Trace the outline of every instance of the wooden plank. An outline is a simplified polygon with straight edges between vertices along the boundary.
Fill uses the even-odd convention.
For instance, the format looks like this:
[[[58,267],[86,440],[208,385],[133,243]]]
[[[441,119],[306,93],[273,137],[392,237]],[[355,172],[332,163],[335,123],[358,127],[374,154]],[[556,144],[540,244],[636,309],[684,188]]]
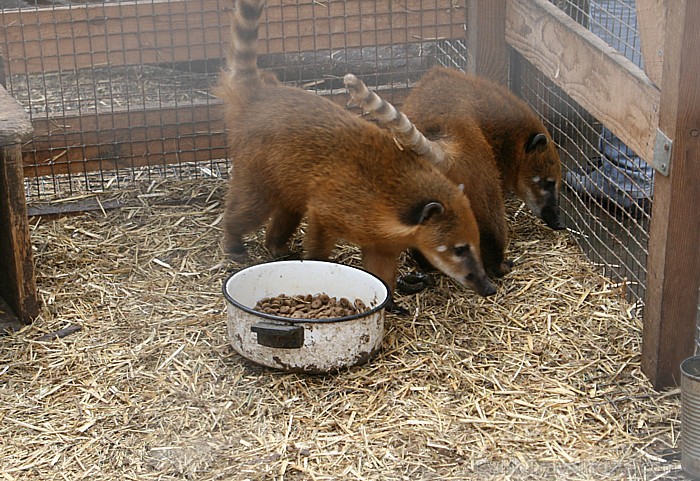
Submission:
[[[577,23],[554,5],[545,0],[508,1],[506,25],[507,42],[584,108],[604,124],[646,161],[652,160],[660,101],[660,91],[639,68],[595,35]]]
[[[35,131],[32,141],[24,146],[25,176],[32,177],[47,175],[80,174],[102,170],[127,169],[144,166],[165,165],[227,158],[221,100],[207,104],[188,106],[155,106],[136,111],[109,111],[97,114],[71,116],[60,119],[35,119],[33,123]],[[347,106],[348,96],[344,89],[319,94],[343,107]],[[399,107],[409,91],[405,88],[395,87],[391,91],[391,100]]]
[[[74,214],[83,214],[87,212],[102,212],[109,210],[121,208],[125,203],[118,200],[108,200],[100,201],[97,196],[67,201],[60,201],[52,200],[51,202],[42,204],[34,203],[26,208],[28,217],[39,216],[43,217],[64,216]]]
[[[10,146],[22,143],[26,138],[30,136],[33,130],[28,114],[24,111],[4,88],[0,86],[0,146]]]
[[[697,33],[697,27],[700,23],[700,3],[695,0],[675,0],[669,4],[667,22],[672,28],[667,29],[665,38],[659,128],[673,141],[670,177],[656,175],[652,218],[650,232],[643,333],[642,368],[656,388],[678,385],[680,381],[679,365],[683,359],[693,354],[700,281],[700,98],[697,80],[700,76],[700,37]]]
[[[19,320],[29,322],[37,315],[39,310],[34,273],[32,249],[27,221],[26,204],[24,193],[24,180],[22,165],[21,143],[31,132],[31,125],[25,112],[4,89],[0,87],[0,274],[0,297],[4,298]]]
[[[467,45],[467,72],[489,78],[503,85],[508,85],[508,67],[509,63],[508,46],[505,40],[506,18],[506,8],[507,0],[468,0]]]
[[[650,79],[655,85],[660,86],[661,84],[663,64],[663,53],[664,35],[666,24],[666,18],[667,0],[636,0],[637,17],[642,56],[644,63],[644,71]]]
[[[34,119],[35,136],[24,150],[25,176],[76,174],[101,170],[127,169],[149,165],[161,165],[226,158],[223,118],[220,102],[207,105],[180,107],[155,106],[141,110],[119,111],[67,117],[62,119]]]
[[[18,74],[63,71],[102,65],[112,66],[166,63],[223,58],[229,41],[229,18],[232,2],[220,0],[155,0],[151,2],[131,2],[92,4],[35,10],[4,11],[4,27],[0,32],[0,45],[4,46],[9,74]],[[443,38],[464,38],[464,11],[449,0],[408,0],[400,4],[391,1],[359,0],[351,2],[302,0],[293,4],[280,0],[269,0],[260,30],[260,54],[378,46]]]

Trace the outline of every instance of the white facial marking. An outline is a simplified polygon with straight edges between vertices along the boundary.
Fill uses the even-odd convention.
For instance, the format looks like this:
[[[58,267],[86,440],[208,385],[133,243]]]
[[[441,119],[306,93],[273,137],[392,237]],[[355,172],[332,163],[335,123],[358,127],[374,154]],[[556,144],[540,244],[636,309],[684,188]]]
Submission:
[[[541,179],[539,176],[536,176],[532,178],[532,182],[535,183],[539,183]]]
[[[456,269],[455,269],[447,263],[443,261],[441,257],[428,255],[426,252],[426,256],[431,264],[444,273],[449,276],[462,285],[466,285],[463,273]]]
[[[439,246],[435,249],[439,252],[445,252],[447,250],[447,246],[443,245]]]

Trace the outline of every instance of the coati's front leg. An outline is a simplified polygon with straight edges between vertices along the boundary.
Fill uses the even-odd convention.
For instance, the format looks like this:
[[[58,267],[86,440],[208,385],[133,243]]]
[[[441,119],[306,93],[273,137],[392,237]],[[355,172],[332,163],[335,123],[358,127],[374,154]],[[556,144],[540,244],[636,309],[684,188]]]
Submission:
[[[511,272],[514,264],[513,259],[506,259],[503,245],[496,237],[488,233],[481,232],[481,255],[485,270],[489,277],[496,278],[502,277]]]
[[[313,213],[309,211],[308,224],[304,240],[305,254],[305,258],[319,260],[328,260],[335,246],[337,238],[330,234],[329,230],[324,227],[324,223],[319,221]]]
[[[277,208],[273,214],[270,222],[266,231],[265,246],[271,253],[276,258],[286,257],[292,254],[292,250],[289,245],[289,242],[299,225],[303,216],[301,213],[282,208]]]
[[[386,307],[387,310],[398,315],[408,315],[408,310],[395,302],[394,298],[394,294],[396,287],[396,278],[398,270],[398,259],[400,252],[382,249],[375,246],[365,246],[361,248],[364,268],[384,281],[390,289],[389,295],[390,299]]]
[[[247,254],[243,239],[244,235],[249,233],[260,227],[268,217],[270,210],[266,202],[259,198],[258,189],[234,177],[229,184],[223,221],[224,237],[224,246],[226,254],[234,261],[244,263],[247,259]]]

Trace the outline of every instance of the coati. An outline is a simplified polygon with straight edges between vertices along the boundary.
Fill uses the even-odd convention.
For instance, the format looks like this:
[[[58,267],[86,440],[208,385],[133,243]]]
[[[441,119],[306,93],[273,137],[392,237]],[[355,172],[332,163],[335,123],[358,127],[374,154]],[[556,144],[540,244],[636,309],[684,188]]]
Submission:
[[[561,186],[561,163],[555,144],[542,122],[527,104],[506,88],[488,79],[468,74],[446,67],[435,67],[424,75],[411,91],[402,106],[402,110],[427,136],[440,135],[443,129],[432,131],[430,126],[447,126],[446,118],[455,119],[460,116],[471,118],[480,128],[491,147],[502,177],[504,193],[513,192],[539,217],[552,229],[563,229],[559,208],[559,194]]]
[[[464,192],[468,198],[479,227],[481,252],[485,268],[488,274],[495,277],[500,277],[511,271],[513,262],[504,258],[508,242],[508,230],[501,184],[501,177],[490,146],[474,121],[469,117],[446,112],[438,120],[432,119],[428,122],[421,123],[412,120],[417,131],[429,133],[433,138],[433,142],[422,142],[440,154],[428,157],[435,159],[436,166],[450,179],[456,184],[464,186]],[[354,100],[360,104],[364,113],[394,134],[398,142],[406,148],[414,148],[412,135],[404,125],[409,123],[406,112],[403,119],[400,114],[391,104],[367,89],[364,83],[351,74],[344,77],[345,84]],[[422,260],[418,257],[419,264],[423,264]],[[426,154],[429,147],[424,147]]]
[[[468,201],[459,188],[428,161],[411,150],[400,150],[388,132],[359,118],[330,101],[310,92],[284,85],[257,68],[257,31],[264,0],[239,0],[232,21],[232,43],[227,69],[221,75],[215,92],[223,101],[233,167],[227,193],[223,224],[226,250],[234,260],[243,261],[247,257],[242,236],[256,229],[270,219],[264,244],[275,256],[289,253],[288,242],[304,217],[307,221],[304,245],[306,258],[327,259],[340,238],[360,247],[365,268],[379,277],[394,291],[400,252],[412,248],[417,249],[435,266],[458,282],[470,286],[483,296],[495,294],[495,287],[485,273],[481,259],[478,227]]]

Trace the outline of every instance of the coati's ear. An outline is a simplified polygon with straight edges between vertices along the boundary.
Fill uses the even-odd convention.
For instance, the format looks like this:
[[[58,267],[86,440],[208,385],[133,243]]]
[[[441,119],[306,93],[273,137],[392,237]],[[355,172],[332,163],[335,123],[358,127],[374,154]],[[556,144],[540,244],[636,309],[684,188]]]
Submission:
[[[405,214],[403,221],[408,225],[417,225],[424,224],[433,217],[437,215],[441,215],[445,211],[444,207],[440,202],[434,201],[429,201],[416,204]]]
[[[547,136],[543,133],[538,133],[532,135],[528,141],[525,148],[526,153],[529,153],[537,149],[543,150],[548,144],[548,140]]]

